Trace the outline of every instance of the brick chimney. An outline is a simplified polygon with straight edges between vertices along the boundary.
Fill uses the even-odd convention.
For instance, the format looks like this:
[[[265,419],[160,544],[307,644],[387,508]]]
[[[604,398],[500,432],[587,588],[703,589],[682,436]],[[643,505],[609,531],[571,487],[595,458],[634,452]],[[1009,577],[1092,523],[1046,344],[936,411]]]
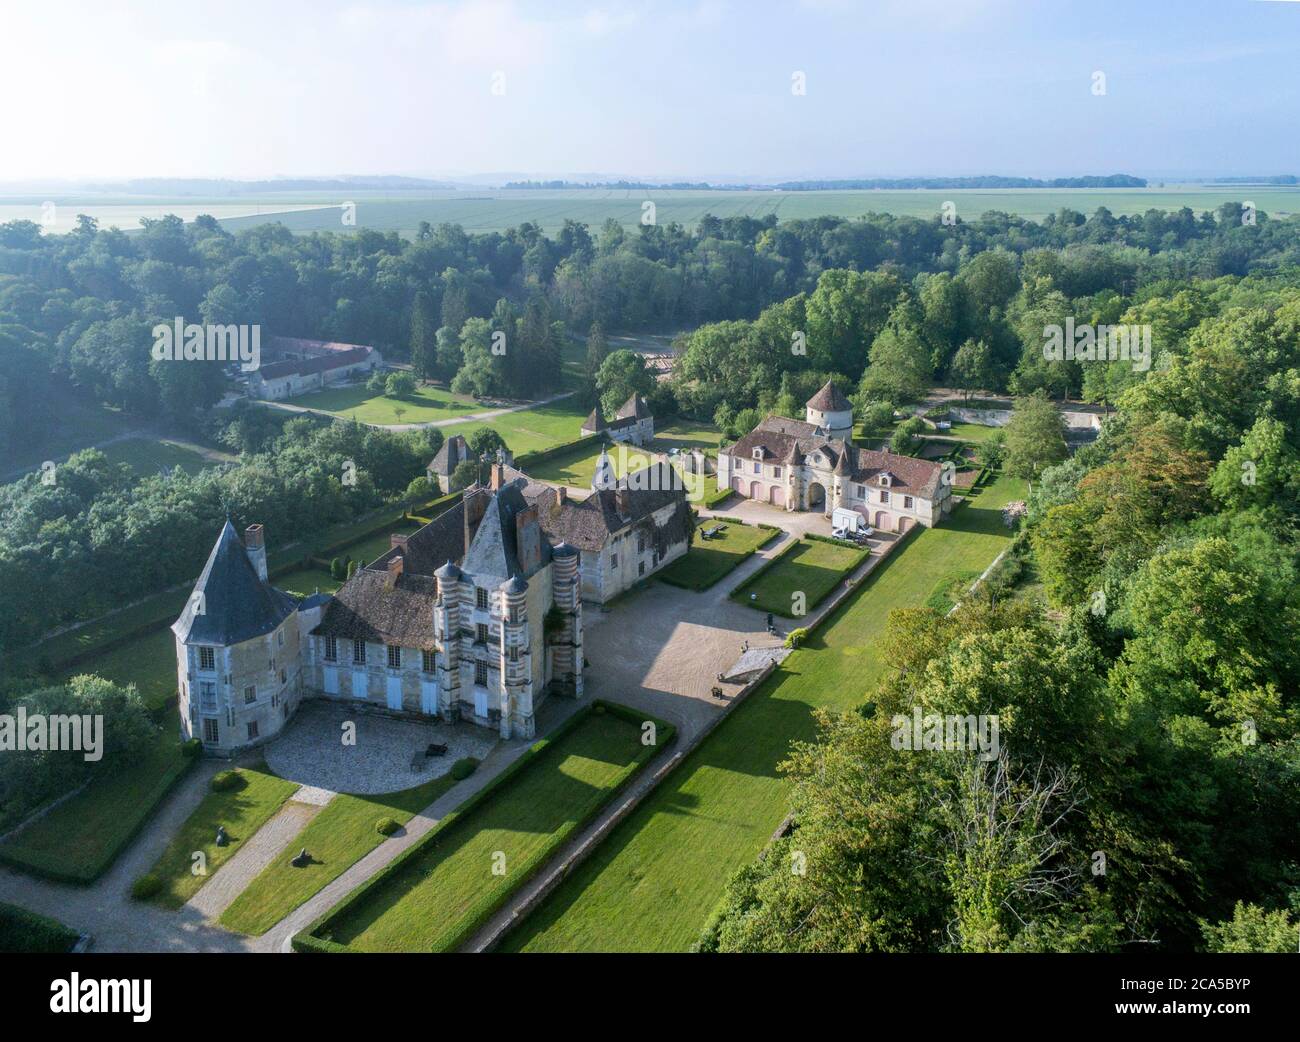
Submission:
[[[494,491],[498,491],[501,487],[503,480],[503,468],[501,462],[495,462],[491,464],[490,475],[490,488]]]
[[[521,569],[525,574],[530,573],[541,563],[541,530],[538,520],[538,513],[535,507],[529,507],[515,516],[516,538],[516,555]]]
[[[628,489],[624,486],[620,486],[615,491],[615,508],[620,517],[631,517],[630,495]]]
[[[406,547],[409,536],[406,534],[390,533],[390,549],[400,547]]]
[[[567,487],[560,484],[557,488],[558,505],[563,505],[567,503]]]
[[[387,572],[391,583],[395,583],[398,577],[404,573],[404,558],[401,554],[392,556],[387,563]]]
[[[268,576],[266,551],[264,541],[264,530],[262,524],[252,524],[246,529],[244,543],[247,555],[259,577],[262,581],[266,581]]]

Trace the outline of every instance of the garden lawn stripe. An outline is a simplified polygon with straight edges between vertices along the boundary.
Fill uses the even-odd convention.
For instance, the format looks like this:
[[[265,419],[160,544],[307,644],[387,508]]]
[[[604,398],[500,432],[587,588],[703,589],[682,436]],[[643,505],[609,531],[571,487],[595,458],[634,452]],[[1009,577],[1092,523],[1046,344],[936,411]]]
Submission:
[[[758,855],[788,811],[789,783],[777,770],[793,741],[814,738],[813,708],[847,710],[862,703],[886,667],[876,649],[891,609],[921,606],[938,581],[956,570],[985,568],[1011,538],[999,515],[1005,502],[1025,496],[1025,483],[1002,477],[979,499],[962,507],[939,527],[919,532],[878,566],[851,597],[783,665],[704,740],[502,944],[502,951],[687,951],[697,941],[729,878]]]

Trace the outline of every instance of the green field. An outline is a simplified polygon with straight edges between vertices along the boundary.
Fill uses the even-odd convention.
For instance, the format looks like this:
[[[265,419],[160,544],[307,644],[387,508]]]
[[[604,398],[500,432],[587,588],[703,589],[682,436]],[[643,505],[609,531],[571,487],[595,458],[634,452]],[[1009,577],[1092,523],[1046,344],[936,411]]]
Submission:
[[[715,457],[722,435],[708,425],[686,420],[679,420],[656,432],[654,440],[643,451],[634,446],[611,445],[608,449],[616,476],[622,477],[627,470],[645,466],[651,462],[646,452],[670,453],[674,449],[683,452],[698,448]],[[585,445],[570,453],[547,460],[530,468],[529,475],[538,480],[582,488],[589,488],[601,450],[605,446],[598,438],[592,438],[589,445]]]
[[[151,476],[164,469],[169,472],[178,466],[188,473],[195,474],[210,464],[202,455],[190,448],[176,442],[143,438],[132,438],[104,446],[101,450],[110,462],[126,464],[137,477]]]
[[[122,685],[134,684],[150,710],[156,712],[168,705],[175,705],[177,693],[177,661],[174,635],[169,628],[164,627],[96,656],[64,671],[64,678],[89,672]]]
[[[469,397],[454,395],[444,389],[427,385],[419,387],[414,394],[403,398],[394,398],[369,391],[364,384],[354,384],[286,399],[287,404],[327,412],[366,423],[382,425],[424,423],[455,418],[489,410],[494,407]]]
[[[959,216],[968,221],[991,209],[1039,219],[1066,207],[1090,214],[1103,205],[1116,214],[1142,213],[1151,208],[1172,211],[1188,206],[1197,212],[1214,209],[1223,202],[1249,199],[1264,211],[1277,216],[1300,212],[1300,189],[1274,186],[1210,186],[1183,184],[1163,188],[1127,189],[1077,189],[754,191],[573,189],[565,190],[464,189],[403,195],[356,195],[356,226],[413,236],[420,222],[460,224],[468,232],[502,231],[532,221],[552,235],[570,218],[597,228],[611,217],[633,231],[641,224],[643,201],[655,201],[657,224],[676,222],[692,229],[704,215],[762,217],[773,213],[781,220],[827,216],[856,217],[872,212],[923,217],[937,216],[944,201],[954,201]],[[296,233],[343,230],[337,208],[287,213],[274,218]],[[266,222],[267,217],[236,217],[221,221],[232,232]]]
[[[845,711],[861,703],[886,668],[876,648],[891,609],[921,606],[938,581],[956,569],[984,569],[1008,542],[1010,535],[1000,518],[1002,504],[1025,495],[1025,483],[1002,477],[937,528],[924,530],[887,558],[832,617],[660,784],[505,942],[505,951],[686,951],[696,942],[731,875],[756,857],[788,811],[789,783],[776,770],[793,740],[814,737],[812,710],[818,706]]]
[[[575,440],[580,436],[580,428],[590,410],[582,408],[574,396],[549,404],[506,414],[489,421],[474,421],[459,423],[442,428],[445,438],[459,434],[467,437],[479,429],[490,427],[500,434],[516,458],[526,453],[541,451]]]
[[[757,550],[779,536],[781,530],[744,524],[736,521],[701,518],[697,522],[691,545],[686,554],[666,566],[658,575],[659,579],[672,585],[692,590],[706,590],[732,571]],[[706,540],[702,530],[718,524],[723,526],[721,531]]]
[[[763,612],[770,612],[789,618],[795,618],[808,613],[824,599],[845,576],[860,565],[870,553],[866,549],[839,545],[816,540],[803,539],[775,560],[774,564],[732,593],[733,599]],[[796,595],[802,595],[802,611],[795,612]]]
[[[360,951],[421,952],[454,950],[578,828],[603,806],[658,747],[642,746],[640,725],[619,712],[586,712],[522,766],[424,841],[383,877],[344,904],[315,930],[315,935]]]
[[[77,398],[65,397],[58,404],[59,424],[40,444],[30,448],[15,448],[6,458],[0,473],[0,481],[11,481],[27,470],[38,466],[46,460],[60,460],[76,451],[124,434],[132,429],[137,422],[105,406],[89,403]]]
[[[379,820],[387,816],[403,826],[417,813],[449,791],[457,783],[448,774],[420,786],[398,792],[371,796],[339,794],[286,846],[286,851],[309,850],[313,861],[300,869],[290,865],[288,853],[276,859],[249,884],[219,918],[223,926],[244,934],[261,935],[385,840],[374,828]]]
[[[162,881],[162,889],[151,899],[166,908],[179,908],[227,861],[275,814],[299,785],[279,778],[260,764],[255,767],[234,769],[244,783],[240,788],[229,791],[210,791],[178,830],[150,872]],[[199,852],[205,856],[206,872],[196,875],[192,870],[195,863],[193,855]],[[229,837],[228,845],[216,846],[216,832],[218,825],[224,826]]]
[[[173,711],[144,753],[118,774],[91,783],[83,792],[54,809],[0,846],[0,861],[57,879],[84,884],[93,881],[107,869],[189,765],[179,746],[177,717]]]

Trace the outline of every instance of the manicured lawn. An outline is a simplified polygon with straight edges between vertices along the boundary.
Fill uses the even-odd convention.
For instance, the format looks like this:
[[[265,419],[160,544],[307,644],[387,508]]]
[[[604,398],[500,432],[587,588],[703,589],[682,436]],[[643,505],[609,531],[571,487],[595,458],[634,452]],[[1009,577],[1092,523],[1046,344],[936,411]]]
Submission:
[[[151,476],[162,470],[170,471],[179,466],[188,473],[195,474],[210,464],[202,455],[187,447],[173,442],[143,438],[132,438],[127,440],[104,446],[101,450],[110,462],[127,464],[136,476]]]
[[[541,749],[537,755],[396,864],[392,872],[343,906],[315,930],[315,935],[356,950],[420,952],[454,950],[581,825],[591,818],[660,746],[642,746],[640,726],[618,713],[591,711]]]
[[[815,540],[804,539],[779,557],[774,564],[732,594],[732,598],[758,610],[793,618],[808,614],[849,573],[865,560],[869,552],[863,548],[852,548]],[[795,597],[802,594],[802,610],[796,611]]]
[[[95,674],[122,685],[134,684],[150,710],[157,712],[166,706],[175,706],[177,691],[177,665],[174,636],[169,628],[164,627],[106,652],[94,656],[62,672],[64,677],[85,673]]]
[[[833,616],[688,757],[502,945],[506,951],[686,951],[697,941],[731,874],[755,858],[788,811],[789,782],[776,771],[793,740],[813,738],[812,710],[818,706],[844,711],[862,703],[885,668],[876,647],[891,609],[921,606],[937,582],[956,569],[983,570],[1007,543],[1011,533],[1001,522],[1000,506],[1025,494],[1025,483],[1002,477],[936,529],[923,530],[883,562]]]
[[[589,411],[576,404],[576,397],[571,397],[550,404],[506,414],[489,421],[476,421],[455,424],[441,429],[447,438],[459,433],[467,437],[475,431],[484,427],[491,427],[501,435],[514,455],[518,457],[526,453],[544,450],[579,438],[581,426]]]
[[[708,426],[687,421],[679,421],[657,431],[654,439],[643,451],[634,446],[626,446],[625,451],[620,451],[620,446],[611,446],[609,451],[616,475],[621,477],[627,470],[649,465],[650,459],[645,452],[671,453],[672,448],[684,452],[699,448],[715,458],[721,434]],[[593,438],[591,445],[582,447],[572,453],[545,461],[530,468],[529,475],[539,480],[582,488],[590,487],[602,446],[598,439]]]
[[[285,848],[295,853],[304,847],[311,853],[312,863],[300,869],[290,865],[288,852],[263,870],[222,914],[219,921],[229,929],[256,936],[265,932],[385,840],[374,828],[379,818],[390,817],[402,825],[457,784],[448,774],[420,786],[395,793],[372,796],[338,794]]]
[[[180,753],[176,713],[172,711],[145,753],[117,774],[92,782],[88,787],[0,846],[0,861],[50,877],[76,883],[88,883],[102,875],[190,764]]]
[[[978,443],[988,440],[1005,428],[970,423],[954,422],[950,429],[936,432],[943,436],[955,438],[971,443]]]
[[[230,791],[210,791],[178,831],[150,872],[162,879],[162,890],[151,900],[167,908],[179,908],[274,814],[300,785],[277,777],[260,764],[255,767],[233,769],[245,780],[243,787]],[[206,859],[206,874],[196,875],[191,872],[195,852],[202,852]],[[230,841],[223,847],[216,846],[217,825],[225,826]]]
[[[981,573],[980,571],[967,570],[946,577],[938,582],[925,603],[925,606],[946,615],[955,605],[960,602]]]
[[[672,585],[698,591],[710,587],[737,567],[758,549],[780,535],[779,529],[765,528],[729,520],[719,521],[702,517],[697,523],[691,546],[685,555],[668,565],[658,574],[658,578]],[[723,524],[723,530],[713,538],[705,539],[702,532],[715,524]]]
[[[325,411],[362,422],[379,424],[420,423],[449,419],[488,410],[494,407],[467,397],[455,395],[444,389],[426,385],[420,387],[411,397],[399,399],[371,392],[362,383],[289,398],[288,404]],[[399,418],[397,409],[405,410]]]
[[[11,471],[36,466],[46,460],[58,460],[79,450],[127,432],[139,425],[138,421],[106,406],[71,396],[61,397],[57,405],[58,420],[36,444],[11,450],[0,470],[0,474],[9,475]]]

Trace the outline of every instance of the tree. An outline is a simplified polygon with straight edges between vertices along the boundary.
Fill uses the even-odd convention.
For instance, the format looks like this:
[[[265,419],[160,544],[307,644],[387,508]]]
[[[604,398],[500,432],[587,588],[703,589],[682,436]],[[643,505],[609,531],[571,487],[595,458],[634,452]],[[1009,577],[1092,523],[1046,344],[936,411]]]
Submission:
[[[385,383],[385,396],[396,398],[404,398],[412,396],[416,389],[416,379],[411,373],[399,370],[388,374]]]
[[[480,464],[477,457],[464,460],[456,466],[450,478],[449,485],[449,492],[461,491],[477,483],[480,477]]]
[[[952,384],[964,393],[968,401],[973,391],[993,388],[995,376],[991,353],[986,343],[982,341],[967,340],[960,347],[953,358],[949,373]]]
[[[609,353],[609,349],[602,325],[598,322],[594,322],[591,326],[586,344],[586,376],[594,390],[600,368]]]
[[[870,361],[859,384],[859,392],[862,397],[870,399],[882,399],[897,403],[916,401],[925,394],[932,376],[930,352],[922,340],[917,328],[903,313],[898,312],[889,325],[871,344]]]
[[[1202,926],[1207,951],[1214,953],[1295,953],[1300,945],[1300,919],[1293,919],[1286,910],[1268,911],[1256,905],[1237,901],[1232,919],[1215,924],[1205,922]]]
[[[596,377],[596,385],[601,397],[601,403],[605,416],[610,417],[634,394],[648,395],[654,386],[654,375],[646,368],[644,359],[639,353],[621,348],[609,354],[602,363]]]
[[[472,455],[477,458],[494,457],[499,450],[508,450],[507,444],[502,436],[492,427],[482,427],[470,434],[467,438],[467,445]]]
[[[892,435],[890,441],[891,451],[904,455],[912,455],[922,444],[920,433],[925,430],[925,422],[919,416],[912,416],[898,424]]]
[[[431,379],[437,372],[438,320],[431,296],[425,290],[416,293],[412,306],[409,347],[411,363],[416,377],[420,379]]]
[[[1007,466],[1011,474],[1019,477],[1034,478],[1045,467],[1065,459],[1069,453],[1064,436],[1064,418],[1044,392],[1040,390],[1029,396],[1016,399],[1012,417],[1006,429]]]

